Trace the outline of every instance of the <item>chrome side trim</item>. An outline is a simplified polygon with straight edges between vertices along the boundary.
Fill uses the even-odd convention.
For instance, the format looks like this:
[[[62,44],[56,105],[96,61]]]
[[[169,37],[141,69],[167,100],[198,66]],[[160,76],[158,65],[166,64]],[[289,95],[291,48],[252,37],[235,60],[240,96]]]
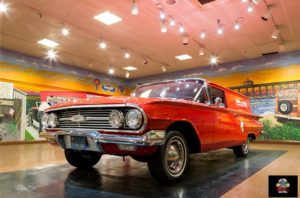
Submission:
[[[45,110],[46,113],[50,111],[53,112],[51,111],[63,110],[67,109],[82,108],[86,108],[101,107],[126,107],[126,104],[99,104],[101,105],[97,104],[99,105],[78,105],[63,107],[53,108]]]

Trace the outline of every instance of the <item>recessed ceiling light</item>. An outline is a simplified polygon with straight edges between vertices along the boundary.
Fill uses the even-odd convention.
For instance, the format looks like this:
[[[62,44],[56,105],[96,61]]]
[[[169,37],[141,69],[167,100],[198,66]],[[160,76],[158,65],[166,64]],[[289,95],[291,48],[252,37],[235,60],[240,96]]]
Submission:
[[[138,8],[138,6],[135,0],[133,0],[132,3],[131,14],[133,15],[137,15],[139,11]]]
[[[107,25],[111,25],[118,22],[122,21],[122,18],[119,17],[114,14],[113,14],[108,11],[106,11],[98,15],[94,16],[94,20],[95,19]]]
[[[210,64],[213,65],[217,65],[218,61],[218,57],[214,55],[210,57]]]
[[[131,66],[127,66],[122,68],[128,71],[138,70],[136,69],[138,68]]]
[[[131,55],[130,54],[129,52],[125,52],[124,54],[124,58],[129,59]]]
[[[126,72],[125,77],[128,78],[130,77],[130,73],[128,72]]]
[[[56,42],[48,39],[43,39],[37,42],[37,43],[45,46],[53,48],[54,47],[58,46],[60,44]]]
[[[180,60],[186,60],[191,59],[193,58],[189,55],[187,54],[184,54],[180,55],[174,57]]]

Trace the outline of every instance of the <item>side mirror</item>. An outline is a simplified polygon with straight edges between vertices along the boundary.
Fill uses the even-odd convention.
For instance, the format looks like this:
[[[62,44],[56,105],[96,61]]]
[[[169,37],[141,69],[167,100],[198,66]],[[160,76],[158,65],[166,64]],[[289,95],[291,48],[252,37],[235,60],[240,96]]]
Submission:
[[[222,98],[218,97],[216,97],[214,101],[215,106],[219,107],[223,107],[224,106],[223,103]]]

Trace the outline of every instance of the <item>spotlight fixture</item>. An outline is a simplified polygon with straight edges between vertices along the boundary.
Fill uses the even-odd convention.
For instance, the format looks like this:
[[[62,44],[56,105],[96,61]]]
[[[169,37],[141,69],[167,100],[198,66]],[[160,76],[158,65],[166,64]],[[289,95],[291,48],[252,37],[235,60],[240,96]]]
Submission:
[[[213,65],[217,65],[218,61],[218,57],[216,55],[212,55],[210,58],[210,64]]]
[[[271,36],[273,39],[277,39],[279,35],[280,32],[279,31],[276,26],[274,30],[273,31],[273,32]]]
[[[249,13],[253,12],[253,10],[254,10],[252,1],[249,1],[248,7],[247,10]]]
[[[236,20],[234,27],[235,30],[239,30],[240,28],[240,24],[243,19],[242,17],[238,17]]]
[[[126,78],[129,78],[130,77],[130,73],[128,72],[126,72],[125,75]]]
[[[101,41],[100,41],[99,45],[98,43],[99,48],[104,49],[107,47],[107,43],[103,40]]]
[[[260,1],[261,0],[252,0],[253,3],[258,4]]]
[[[267,10],[261,18],[262,20],[267,21],[268,21],[268,20],[272,15],[272,13],[270,9],[267,9]]]
[[[221,23],[221,20],[219,19],[218,18],[217,23],[218,23],[217,34],[222,35],[224,33],[224,29]]]
[[[6,13],[8,9],[7,3],[6,5],[4,2],[0,2],[0,13]]]
[[[115,70],[113,68],[109,68],[108,72],[110,75],[114,74]]]
[[[70,32],[68,28],[65,26],[64,26],[61,31],[62,35],[67,36],[68,36]]]
[[[166,64],[165,66],[164,64],[161,68],[162,72],[166,72],[167,70]]]
[[[124,54],[124,58],[129,59],[131,55],[129,52],[125,52]]]
[[[165,22],[166,21],[161,21],[161,32],[163,33],[167,32],[167,26]]]
[[[181,24],[179,24],[179,31],[182,35],[185,31],[185,29],[183,25]]]
[[[184,45],[188,45],[189,43],[189,39],[187,34],[183,35],[182,45],[183,44]]]
[[[241,2],[245,3],[249,0],[241,0]]]
[[[202,56],[204,55],[204,49],[201,47],[199,50],[199,55]]]
[[[202,30],[200,34],[200,38],[203,39],[206,37],[206,34],[204,30]]]
[[[176,23],[175,19],[171,16],[169,20],[169,24],[172,28],[173,27],[177,24]]]
[[[137,6],[136,0],[132,0],[131,14],[133,15],[137,15],[139,11],[138,8],[138,4]]]
[[[173,5],[176,4],[177,1],[175,0],[165,0],[165,2],[164,0],[165,4],[169,5]]]
[[[146,64],[144,65],[148,64],[148,60],[145,58],[143,58],[143,64]]]
[[[47,51],[47,58],[51,60],[56,60],[57,54],[55,53],[57,52],[52,49],[51,49]]]
[[[163,9],[160,9],[160,15],[159,15],[161,20],[165,20],[166,18],[166,14]]]

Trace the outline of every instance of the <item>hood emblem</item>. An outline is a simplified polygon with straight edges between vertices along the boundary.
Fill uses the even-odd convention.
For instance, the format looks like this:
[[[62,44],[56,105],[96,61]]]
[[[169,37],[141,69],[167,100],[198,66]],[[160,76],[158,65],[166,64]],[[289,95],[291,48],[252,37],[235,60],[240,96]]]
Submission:
[[[70,121],[75,122],[81,122],[85,121],[85,117],[81,115],[75,115],[71,117],[70,116]]]

